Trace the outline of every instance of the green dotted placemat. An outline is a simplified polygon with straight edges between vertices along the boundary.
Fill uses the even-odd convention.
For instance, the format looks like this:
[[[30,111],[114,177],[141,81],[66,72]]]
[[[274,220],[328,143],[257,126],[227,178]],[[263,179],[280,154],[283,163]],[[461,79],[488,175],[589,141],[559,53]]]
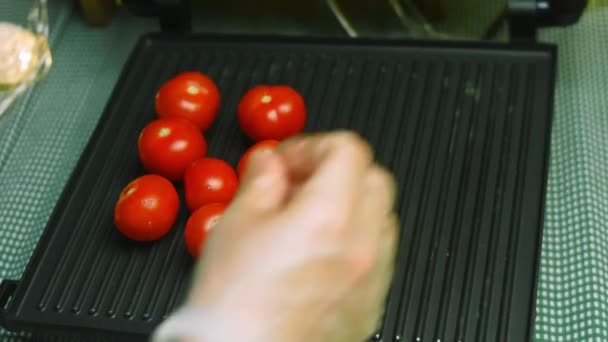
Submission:
[[[54,63],[47,77],[22,97],[0,120],[0,279],[19,279],[63,189],[103,110],[128,55],[142,33],[157,30],[157,24],[151,20],[136,19],[120,15],[114,18],[113,24],[103,29],[89,27],[83,21],[75,7],[75,0],[54,0],[49,2],[51,33],[50,39]],[[22,21],[32,1],[0,0],[0,21],[7,20],[17,22]],[[27,337],[17,337],[5,331],[0,331],[0,342],[27,341]]]
[[[542,40],[559,43],[559,71],[556,97],[550,169],[537,305],[537,318],[535,328],[536,341],[608,341],[608,63],[608,7],[599,7],[587,13],[575,28],[546,30],[542,32]]]

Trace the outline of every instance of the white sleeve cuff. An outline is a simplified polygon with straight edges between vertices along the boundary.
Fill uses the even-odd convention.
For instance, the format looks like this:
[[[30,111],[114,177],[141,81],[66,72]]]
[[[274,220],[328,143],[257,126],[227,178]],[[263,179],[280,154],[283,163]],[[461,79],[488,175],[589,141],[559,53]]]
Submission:
[[[173,314],[157,328],[152,337],[151,342],[211,342],[224,341],[226,337],[226,332],[230,331],[229,322],[218,317],[207,310],[194,308],[185,307]]]

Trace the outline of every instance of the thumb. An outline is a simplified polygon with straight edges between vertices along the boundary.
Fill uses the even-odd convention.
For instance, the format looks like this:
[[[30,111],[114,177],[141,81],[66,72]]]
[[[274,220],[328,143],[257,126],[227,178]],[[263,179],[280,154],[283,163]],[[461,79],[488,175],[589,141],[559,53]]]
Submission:
[[[275,153],[271,151],[255,151],[250,157],[248,163],[243,179],[240,186],[240,190],[234,201],[233,205],[236,209],[242,215],[246,213],[254,215],[274,211],[281,207],[287,196],[288,188],[288,176],[286,167],[279,156]]]

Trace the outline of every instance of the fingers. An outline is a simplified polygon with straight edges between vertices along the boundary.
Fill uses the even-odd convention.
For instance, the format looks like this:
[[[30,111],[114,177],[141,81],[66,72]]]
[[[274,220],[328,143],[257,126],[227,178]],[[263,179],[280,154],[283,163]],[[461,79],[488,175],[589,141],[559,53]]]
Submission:
[[[262,151],[254,151],[249,160],[249,164],[241,182],[240,190],[231,206],[231,210],[240,214],[238,215],[259,214],[273,212],[279,209],[285,200],[288,192],[288,176],[284,165],[279,157],[274,152]]]
[[[372,162],[372,150],[358,135],[348,132],[330,134],[324,134],[294,139],[285,143],[277,151],[285,164],[291,183],[299,183],[298,190],[294,196],[290,205],[296,211],[312,209],[310,210],[318,211],[322,205],[324,211],[331,207],[334,216],[350,214],[362,189],[361,185],[367,171]]]
[[[380,240],[378,246],[379,250],[377,263],[376,267],[369,277],[372,284],[371,290],[377,301],[378,309],[383,307],[394,276],[396,261],[396,257],[399,240],[399,221],[397,215],[393,213],[386,219]]]
[[[392,174],[381,166],[377,165],[372,165],[362,181],[363,194],[360,198],[357,213],[358,219],[366,229],[375,229],[379,233],[383,227],[382,223],[384,223],[387,217],[393,213],[394,205],[396,194],[396,183]]]
[[[398,232],[399,224],[396,214],[392,213],[386,217],[382,226],[380,238],[375,247],[378,248],[377,257],[375,261],[374,268],[360,284],[356,293],[353,293],[350,298],[356,298],[352,304],[359,309],[364,309],[360,312],[358,328],[359,335],[368,337],[376,331],[381,324],[387,297],[392,282],[394,271],[396,249],[398,238]]]
[[[396,215],[393,212],[386,220],[383,226],[382,233],[378,246],[379,250],[377,263],[375,268],[368,278],[368,294],[372,300],[369,308],[370,326],[370,334],[380,326],[382,320],[387,297],[392,283],[394,273],[396,248],[397,247],[399,223]]]
[[[385,217],[382,226],[381,232],[377,242],[373,247],[376,248],[375,259],[373,263],[373,267],[363,281],[371,283],[371,291],[378,300],[385,298],[394,274],[396,261],[396,257],[399,235],[399,221],[395,213],[392,213]]]
[[[374,277],[384,283],[386,288],[379,290],[384,293],[387,289],[394,272],[394,267],[400,226],[398,217],[394,210],[394,204],[396,196],[396,184],[393,176],[386,170],[376,166],[370,173],[366,183],[368,196],[364,196],[362,200],[362,207],[361,212],[365,213],[366,217],[360,220],[366,220],[368,227],[378,227],[378,232],[377,252],[378,258]]]
[[[384,228],[381,235],[379,246],[380,250],[377,270],[378,274],[376,276],[380,279],[386,279],[388,283],[392,278],[396,261],[396,257],[399,241],[400,225],[398,217],[395,213],[391,213],[385,222]]]
[[[354,158],[349,161],[355,164],[359,162],[365,165],[369,165],[372,160],[372,152],[370,147],[360,136],[353,132],[347,131],[342,131],[333,133],[323,133],[311,135],[303,135],[288,140],[281,144],[277,150],[286,163],[289,172],[292,179],[304,181],[325,167],[331,168],[337,158],[342,161],[345,158]],[[349,166],[346,164],[341,166],[344,167]]]

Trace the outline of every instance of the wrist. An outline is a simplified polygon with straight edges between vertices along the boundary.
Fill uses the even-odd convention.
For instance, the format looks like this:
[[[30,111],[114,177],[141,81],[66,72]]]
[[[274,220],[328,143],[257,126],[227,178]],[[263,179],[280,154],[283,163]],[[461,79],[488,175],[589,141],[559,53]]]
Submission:
[[[188,305],[180,309],[171,316],[157,328],[152,337],[152,342],[172,342],[176,341],[185,342],[207,342],[230,341],[267,341],[267,333],[263,332],[263,326],[254,322],[221,310],[211,309]]]

